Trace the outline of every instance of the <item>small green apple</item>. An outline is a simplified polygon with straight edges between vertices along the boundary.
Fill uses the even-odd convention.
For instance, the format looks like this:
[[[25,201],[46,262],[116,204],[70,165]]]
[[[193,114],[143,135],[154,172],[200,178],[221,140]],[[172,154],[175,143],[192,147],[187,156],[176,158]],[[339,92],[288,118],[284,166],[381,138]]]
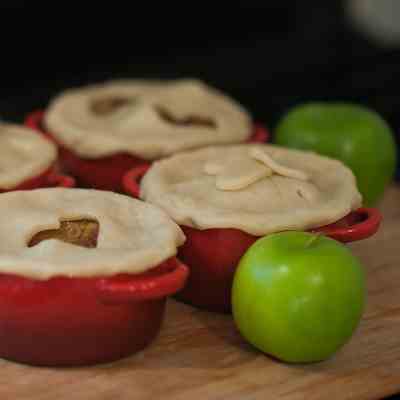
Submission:
[[[349,340],[361,318],[365,300],[365,281],[362,267],[347,247],[334,240],[321,235],[302,232],[285,232],[270,235],[260,239],[252,245],[242,258],[235,274],[232,292],[232,311],[235,322],[243,337],[260,350],[286,362],[313,362],[327,359]]]
[[[298,106],[286,114],[278,124],[275,131],[275,142],[280,145],[306,150],[311,150],[324,155],[341,160],[352,170],[356,177],[359,189],[363,196],[364,204],[369,206],[375,204],[381,197],[385,188],[393,177],[396,164],[396,147],[391,129],[385,121],[375,112],[365,107],[353,104],[343,103],[311,103]]]

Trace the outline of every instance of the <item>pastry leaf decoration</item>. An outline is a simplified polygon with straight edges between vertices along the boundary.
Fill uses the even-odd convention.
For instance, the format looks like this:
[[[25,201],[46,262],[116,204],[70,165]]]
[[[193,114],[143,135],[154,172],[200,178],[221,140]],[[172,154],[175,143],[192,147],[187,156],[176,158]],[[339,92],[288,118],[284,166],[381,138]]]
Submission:
[[[259,148],[255,147],[250,149],[247,157],[235,157],[227,160],[207,162],[204,166],[204,172],[208,175],[216,176],[216,187],[221,190],[232,191],[241,190],[258,181],[272,176],[273,174],[304,181],[309,180],[309,176],[303,171],[296,169],[290,168],[279,163],[263,150]]]

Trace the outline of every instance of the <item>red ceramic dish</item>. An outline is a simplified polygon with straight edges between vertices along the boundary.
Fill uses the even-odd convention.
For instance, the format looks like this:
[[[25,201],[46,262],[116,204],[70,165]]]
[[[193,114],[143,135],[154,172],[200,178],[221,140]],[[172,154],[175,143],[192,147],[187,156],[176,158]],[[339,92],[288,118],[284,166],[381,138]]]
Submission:
[[[231,289],[234,272],[239,261],[247,249],[259,238],[237,229],[227,229],[223,228],[200,230],[185,226],[181,226],[186,236],[186,242],[179,248],[178,256],[190,269],[190,276],[186,285],[177,297],[190,304],[213,311],[222,312],[229,312],[231,307]],[[382,217],[377,209],[369,208],[360,208],[335,223],[311,230],[313,232],[318,232],[344,243],[365,239],[376,233],[379,227]],[[123,181],[125,192],[134,197],[138,197],[140,192],[139,181],[149,168],[141,167],[128,172]]]
[[[121,183],[124,175],[129,170],[138,166],[146,165],[150,165],[149,161],[127,154],[118,154],[97,159],[89,159],[81,158],[71,151],[57,143],[53,136],[45,130],[42,123],[44,111],[36,111],[26,116],[25,125],[35,130],[43,133],[46,137],[50,138],[58,145],[60,153],[59,156],[63,168],[77,178],[78,184],[85,187],[91,187],[103,190],[110,190],[120,192],[124,191]],[[269,133],[265,128],[258,124],[254,125],[254,132],[249,142],[266,142],[269,138]]]
[[[75,187],[75,179],[71,177],[66,175],[60,174],[56,171],[55,167],[52,166],[45,171],[41,174],[35,177],[26,180],[17,186],[13,188],[9,189],[0,189],[0,193],[17,190],[27,190],[40,188],[55,187],[59,187],[70,188]]]
[[[165,308],[166,297],[175,293],[183,287],[188,275],[188,268],[173,257],[157,267],[145,273],[136,275],[122,274],[107,278],[72,278],[58,277],[43,281],[34,280],[13,275],[0,274],[0,357],[33,365],[48,366],[62,366],[85,365],[112,361],[129,355],[145,347],[159,332]]]

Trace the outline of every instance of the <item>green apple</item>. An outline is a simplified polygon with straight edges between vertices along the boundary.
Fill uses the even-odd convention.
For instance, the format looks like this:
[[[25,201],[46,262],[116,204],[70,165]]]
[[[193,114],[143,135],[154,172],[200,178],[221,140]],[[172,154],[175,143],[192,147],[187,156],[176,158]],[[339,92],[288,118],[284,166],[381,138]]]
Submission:
[[[313,362],[327,359],[348,341],[358,324],[362,315],[365,299],[365,282],[363,268],[347,247],[334,240],[321,235],[302,232],[284,232],[263,237],[253,244],[241,259],[234,278],[232,293],[232,309],[234,320],[242,336],[257,348],[266,353],[286,362]]]
[[[365,107],[353,104],[341,103],[310,103],[298,106],[286,114],[278,124],[275,131],[275,141],[278,145],[313,151],[342,161],[352,170],[356,177],[359,189],[363,197],[365,205],[373,205],[380,199],[388,183],[393,179],[396,163],[396,147],[391,129],[385,121],[375,112]]]

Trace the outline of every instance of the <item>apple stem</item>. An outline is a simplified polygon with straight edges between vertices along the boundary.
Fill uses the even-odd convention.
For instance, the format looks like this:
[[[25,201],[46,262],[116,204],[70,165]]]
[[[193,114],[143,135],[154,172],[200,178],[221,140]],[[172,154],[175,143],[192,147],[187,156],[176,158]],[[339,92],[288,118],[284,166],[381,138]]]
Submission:
[[[308,247],[312,245],[321,235],[322,234],[317,233],[316,234],[312,234],[312,236],[306,244],[305,247]]]

